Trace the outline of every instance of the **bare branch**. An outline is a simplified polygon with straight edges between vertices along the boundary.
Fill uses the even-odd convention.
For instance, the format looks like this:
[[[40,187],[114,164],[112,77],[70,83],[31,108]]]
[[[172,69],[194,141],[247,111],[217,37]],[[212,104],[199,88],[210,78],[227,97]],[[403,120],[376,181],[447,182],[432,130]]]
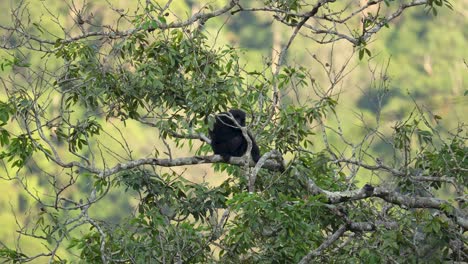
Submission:
[[[410,7],[412,7],[422,5],[427,5],[429,1],[425,0],[415,0],[410,3],[406,4],[401,4],[397,11],[388,16],[382,21],[378,23],[372,28],[366,32],[363,36],[363,40],[367,41],[372,35],[376,33],[389,22],[401,15],[404,10]]]

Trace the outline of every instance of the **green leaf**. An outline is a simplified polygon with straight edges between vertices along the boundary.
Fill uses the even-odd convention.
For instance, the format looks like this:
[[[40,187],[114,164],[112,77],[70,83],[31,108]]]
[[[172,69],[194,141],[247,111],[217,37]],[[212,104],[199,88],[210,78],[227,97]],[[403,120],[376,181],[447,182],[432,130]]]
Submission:
[[[158,19],[161,23],[166,24],[167,24],[167,21],[165,17],[163,16],[159,16]]]
[[[360,49],[359,52],[359,60],[362,60],[364,56],[364,49]]]
[[[370,58],[371,56],[371,51],[370,50],[366,48],[365,51]]]

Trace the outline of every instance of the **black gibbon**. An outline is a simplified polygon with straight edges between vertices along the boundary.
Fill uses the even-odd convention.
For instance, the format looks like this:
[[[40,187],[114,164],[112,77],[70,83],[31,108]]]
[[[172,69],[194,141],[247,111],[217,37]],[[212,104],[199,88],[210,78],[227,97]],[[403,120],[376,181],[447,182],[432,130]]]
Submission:
[[[228,113],[224,112],[217,115],[213,128],[209,133],[211,140],[211,145],[214,153],[222,156],[224,161],[229,161],[231,156],[240,157],[244,155],[248,147],[248,143],[245,137],[243,136],[242,131],[229,116],[229,112],[231,114],[240,126],[244,127],[245,123],[246,115],[244,111],[237,109],[231,109]],[[252,135],[248,131],[248,135],[252,143],[251,156],[256,163],[260,158],[260,151]]]

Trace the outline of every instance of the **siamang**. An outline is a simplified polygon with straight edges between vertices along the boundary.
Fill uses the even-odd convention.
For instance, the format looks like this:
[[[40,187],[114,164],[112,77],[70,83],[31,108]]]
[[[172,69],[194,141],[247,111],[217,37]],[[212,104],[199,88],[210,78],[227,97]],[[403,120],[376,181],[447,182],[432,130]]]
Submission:
[[[224,161],[229,161],[231,156],[240,157],[244,155],[248,147],[248,143],[241,130],[230,117],[230,113],[240,126],[244,127],[245,125],[246,114],[243,110],[233,109],[228,113],[224,112],[217,115],[213,128],[209,133],[211,140],[211,145],[214,153],[222,156]],[[250,132],[247,133],[250,138],[252,143],[251,156],[256,163],[260,158],[260,153],[259,148]]]

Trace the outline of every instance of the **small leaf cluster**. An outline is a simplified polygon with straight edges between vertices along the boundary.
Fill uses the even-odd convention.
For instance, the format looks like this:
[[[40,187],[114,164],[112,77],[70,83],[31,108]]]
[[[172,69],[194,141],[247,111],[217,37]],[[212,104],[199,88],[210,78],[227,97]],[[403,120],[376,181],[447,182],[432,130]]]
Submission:
[[[69,143],[69,147],[71,151],[81,150],[83,147],[88,145],[88,140],[95,135],[99,135],[102,128],[100,124],[95,120],[89,118],[84,120],[79,120],[76,125],[70,125],[66,133],[64,127],[65,126],[60,127],[57,131],[57,136],[62,139],[65,139]]]
[[[426,5],[428,12],[432,12],[433,15],[437,17],[438,13],[437,9],[444,6],[450,9],[451,10],[453,10],[453,6],[451,2],[448,0],[428,0]]]
[[[439,177],[447,177],[456,179],[462,186],[468,187],[468,175],[464,169],[468,167],[468,161],[467,157],[468,149],[464,141],[459,138],[454,138],[449,142],[445,142],[438,149],[432,150],[425,150],[416,158],[415,167],[421,169],[424,175]],[[437,189],[441,187],[442,183],[437,181],[433,181],[430,186]]]
[[[279,123],[268,127],[269,135],[273,137],[267,140],[270,142],[274,142],[275,148],[284,154],[293,152],[299,148],[303,148],[307,149],[308,147],[313,145],[312,139],[311,137],[315,134],[311,127],[314,120],[319,121],[327,115],[329,111],[333,111],[337,103],[335,100],[329,97],[326,97],[316,102],[313,106],[305,106],[303,107],[291,105],[284,106],[279,113]]]

